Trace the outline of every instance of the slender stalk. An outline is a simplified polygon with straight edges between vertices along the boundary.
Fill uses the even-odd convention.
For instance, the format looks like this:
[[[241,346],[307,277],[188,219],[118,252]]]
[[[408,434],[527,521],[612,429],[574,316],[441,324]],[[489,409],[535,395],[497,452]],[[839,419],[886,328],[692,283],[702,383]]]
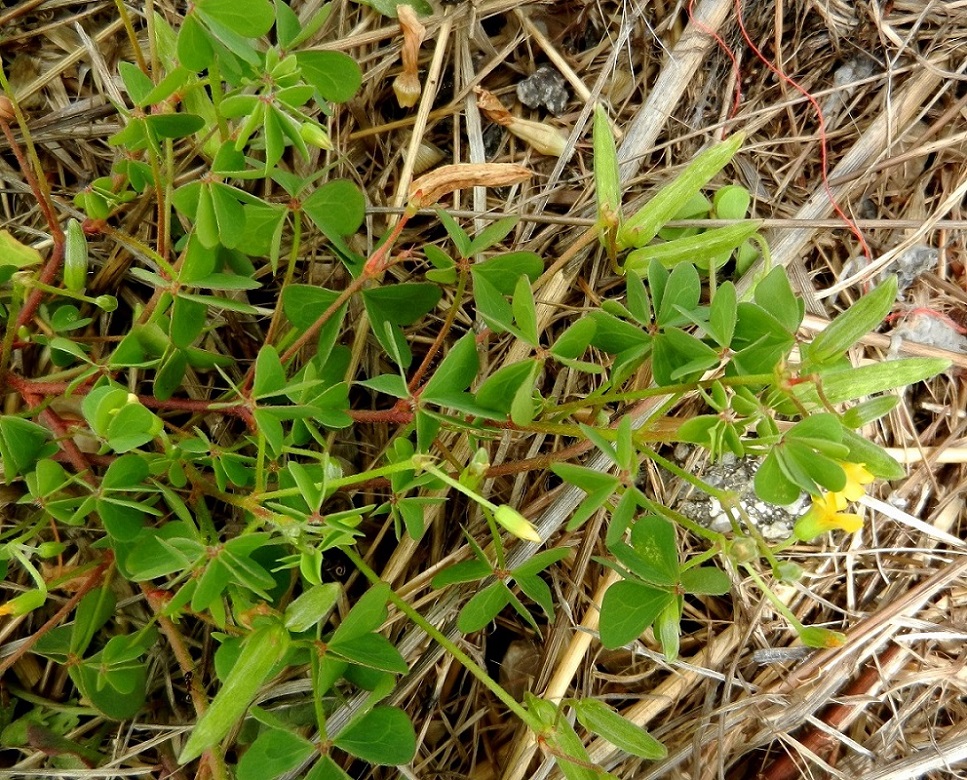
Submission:
[[[743,563],[743,567],[759,588],[778,612],[783,615],[798,633],[801,633],[805,628],[803,624],[798,620],[794,614],[775,594],[762,579],[751,565]]]
[[[286,268],[285,277],[281,286],[279,300],[281,301],[284,292],[293,282],[301,247],[302,223],[302,208],[291,209],[292,219],[292,241]],[[283,308],[280,302],[275,310],[266,332],[265,343],[270,344],[275,344],[276,333],[283,316]]]
[[[394,261],[386,259],[389,252],[408,220],[408,216],[404,214],[388,238],[364,264],[363,271],[315,321],[279,358],[283,364],[290,361],[316,336],[322,328],[351,297],[364,288],[365,284],[381,275]],[[241,385],[242,392],[248,392],[254,381],[254,366],[249,369]]]
[[[199,719],[209,708],[209,702],[193,659],[177,627],[172,620],[163,614],[163,605],[156,593],[147,584],[142,582],[141,588],[147,602],[151,608],[162,632],[165,636],[179,665],[183,676],[187,682],[194,709]],[[225,758],[217,744],[206,752],[207,762],[203,761],[199,776],[209,767],[216,780],[230,780]]]
[[[466,289],[468,271],[465,261],[460,266],[460,273],[457,287],[454,293],[453,303],[448,312],[445,320],[436,337],[427,352],[421,364],[412,377],[408,385],[409,392],[414,395],[422,379],[441,347],[455,320],[457,314],[461,307],[464,293]]]
[[[415,624],[449,653],[482,684],[526,725],[536,732],[541,732],[542,723],[488,675],[475,661],[403,599],[390,588],[389,601]],[[344,548],[344,553],[373,585],[381,584],[382,580],[365,562],[354,548]]]

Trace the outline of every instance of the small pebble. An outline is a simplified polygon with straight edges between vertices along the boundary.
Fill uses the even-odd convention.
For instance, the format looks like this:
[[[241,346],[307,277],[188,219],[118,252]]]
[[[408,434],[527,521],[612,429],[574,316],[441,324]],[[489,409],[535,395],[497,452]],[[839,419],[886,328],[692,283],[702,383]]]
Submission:
[[[570,96],[564,79],[556,69],[547,64],[543,64],[529,77],[518,83],[517,88],[517,96],[521,103],[531,108],[545,107],[551,114],[557,116],[563,113]]]

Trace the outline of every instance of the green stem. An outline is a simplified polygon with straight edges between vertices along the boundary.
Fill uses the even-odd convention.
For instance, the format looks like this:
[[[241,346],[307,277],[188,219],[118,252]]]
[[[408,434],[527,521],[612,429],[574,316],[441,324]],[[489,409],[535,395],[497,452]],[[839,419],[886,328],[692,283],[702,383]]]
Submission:
[[[701,388],[710,388],[716,383],[731,387],[748,386],[772,385],[775,381],[775,374],[761,374],[732,377],[724,377],[687,383],[673,384],[620,393],[603,394],[592,399],[596,405],[626,402],[634,402],[658,396],[689,393]],[[558,405],[553,408],[554,414],[568,413],[585,409],[590,405],[590,397],[579,400]]]
[[[377,478],[415,469],[413,464],[409,459],[378,468],[340,478],[328,480],[325,488],[335,490],[372,480]],[[277,499],[301,495],[302,491],[297,486],[258,494],[258,500]]]
[[[328,734],[326,726],[326,716],[323,704],[323,696],[319,695],[313,697],[314,708],[320,739],[323,743],[328,741]],[[318,690],[319,685],[320,665],[320,661],[319,657],[315,652],[311,652],[310,659],[310,670],[312,686],[313,691]]]
[[[25,282],[24,286],[30,289],[43,291],[51,295],[78,301],[92,305],[99,308],[98,301],[96,298],[92,298],[79,292],[74,292],[65,288],[61,288],[47,284],[35,279],[30,279]]]
[[[150,75],[149,67],[144,57],[138,37],[131,21],[131,19],[123,0],[115,0],[115,5],[131,45],[131,49],[141,71],[146,75]],[[149,38],[153,40],[153,30],[151,30],[150,13],[145,17],[149,19]]]
[[[781,613],[799,634],[805,629],[803,624],[798,620],[792,612],[775,594],[767,585],[749,563],[741,564],[745,570],[776,609]]]
[[[477,493],[464,485],[435,466],[429,463],[421,463],[420,468],[436,477],[447,484],[465,495],[472,500],[494,512],[498,511],[498,506],[481,496]]]
[[[218,56],[212,58],[212,62],[209,66],[209,86],[212,98],[212,102],[214,107],[219,134],[219,140],[223,142],[229,139],[230,133],[225,117],[222,115],[220,106],[223,95],[222,91],[223,87],[223,83],[220,75]]]
[[[7,374],[10,364],[14,341],[17,336],[18,328],[13,325],[19,321],[19,315],[24,299],[23,293],[24,289],[22,285],[11,285],[11,296],[7,308],[7,323],[0,346],[0,387],[5,386]]]
[[[542,723],[488,675],[486,671],[436,627],[431,624],[416,610],[390,588],[389,593],[390,602],[451,655],[526,725],[535,732],[540,732]],[[373,585],[381,584],[382,580],[365,562],[355,549],[347,547],[342,550]]]
[[[156,263],[169,280],[177,277],[177,270],[166,258],[153,249],[136,238],[121,231],[114,230],[111,226],[105,224],[102,228],[102,232],[124,246],[135,254],[140,253],[150,260]],[[153,168],[153,174],[160,180],[160,173]],[[162,193],[159,198],[163,197]]]
[[[301,250],[302,218],[302,209],[292,209],[292,241],[280,294],[280,300],[285,290],[290,287],[293,281]],[[274,344],[277,330],[284,314],[284,309],[281,305],[276,308],[266,333],[265,344]]]
[[[457,287],[454,293],[453,303],[448,312],[444,322],[437,335],[427,352],[420,366],[414,374],[408,385],[408,389],[411,395],[415,394],[424,375],[440,350],[461,308],[464,293],[466,289],[468,272],[466,263],[461,263]]]
[[[502,544],[498,527],[493,515],[493,513],[484,509],[483,513],[485,517],[494,543],[493,547],[495,555],[496,568],[499,570],[506,570],[506,561],[503,544]]]
[[[316,337],[321,329],[350,298],[365,287],[366,283],[377,278],[395,261],[387,257],[409,219],[408,215],[404,214],[385,241],[370,257],[364,265],[362,273],[343,290],[338,297],[317,319],[280,357],[281,363],[286,364],[294,358],[300,350]],[[254,380],[254,365],[247,373],[240,386],[243,392],[249,388]]]
[[[638,445],[638,450],[649,459],[695,487],[722,502],[731,502],[731,492],[718,489],[683,469],[672,461],[662,456],[647,446]]]
[[[256,463],[255,486],[255,492],[260,493],[264,490],[265,482],[266,437],[261,430],[257,432],[257,450]]]
[[[725,534],[716,532],[697,523],[683,514],[669,508],[658,502],[646,497],[644,503],[646,507],[656,514],[665,518],[684,528],[691,533],[706,540],[718,550],[724,549]]]

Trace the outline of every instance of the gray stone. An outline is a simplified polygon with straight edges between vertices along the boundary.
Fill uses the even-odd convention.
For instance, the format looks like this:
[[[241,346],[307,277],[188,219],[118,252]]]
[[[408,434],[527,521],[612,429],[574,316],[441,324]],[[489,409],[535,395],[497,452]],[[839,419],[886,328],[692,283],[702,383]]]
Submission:
[[[517,84],[517,96],[521,103],[531,108],[545,107],[551,114],[557,116],[563,113],[570,96],[566,86],[565,80],[557,70],[548,64],[542,64],[532,75]]]
[[[795,503],[785,507],[768,504],[757,497],[754,490],[754,476],[761,459],[748,457],[739,459],[727,452],[717,463],[709,464],[700,478],[714,487],[738,493],[740,505],[765,539],[772,541],[783,540],[791,536],[795,522],[805,511],[809,502],[804,493]],[[718,499],[694,489],[674,508],[698,523],[716,532],[731,533],[731,524],[728,516]]]

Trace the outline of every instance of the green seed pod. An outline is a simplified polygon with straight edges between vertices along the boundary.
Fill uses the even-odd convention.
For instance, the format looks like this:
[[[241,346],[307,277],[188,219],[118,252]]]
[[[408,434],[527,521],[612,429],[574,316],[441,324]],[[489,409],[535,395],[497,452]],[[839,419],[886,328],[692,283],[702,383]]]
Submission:
[[[66,288],[72,292],[81,292],[86,285],[89,254],[87,240],[82,227],[78,221],[72,218],[67,224],[63,274],[63,280]]]
[[[37,550],[38,555],[42,558],[50,558],[60,554],[66,549],[67,545],[62,542],[45,542],[38,545]]]
[[[616,227],[621,219],[621,194],[616,147],[607,112],[601,104],[596,104],[593,128],[594,172],[599,224],[606,228]]]
[[[734,541],[731,547],[730,552],[734,560],[739,563],[746,563],[757,559],[759,554],[755,541],[748,538],[741,538]]]

